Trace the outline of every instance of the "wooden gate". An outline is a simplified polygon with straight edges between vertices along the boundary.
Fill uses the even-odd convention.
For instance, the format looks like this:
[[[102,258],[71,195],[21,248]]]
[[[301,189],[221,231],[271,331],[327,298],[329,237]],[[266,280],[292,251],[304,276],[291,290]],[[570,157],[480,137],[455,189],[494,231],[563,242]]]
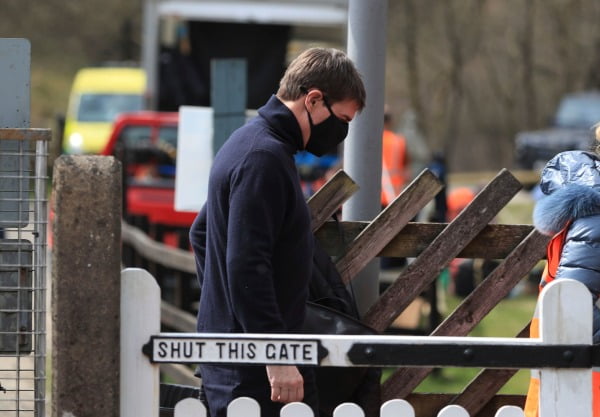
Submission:
[[[529,225],[492,224],[493,220],[523,186],[508,170],[503,169],[477,194],[472,202],[450,223],[416,223],[411,221],[435,196],[444,187],[431,171],[425,170],[405,188],[403,192],[371,222],[334,222],[329,219],[359,187],[341,170],[308,201],[312,216],[312,229],[326,251],[336,259],[336,267],[347,284],[373,259],[380,256],[395,257],[410,257],[415,259],[396,278],[363,317],[363,322],[380,332],[385,331],[413,300],[432,284],[454,258],[477,258],[501,260],[499,264],[449,316],[431,332],[431,336],[466,336],[532,269],[544,255],[548,237],[541,235]],[[485,370],[459,394],[418,394],[413,392],[419,383],[431,373],[432,368],[400,368],[382,385],[382,402],[392,399],[408,399],[415,409],[417,416],[435,415],[434,411],[451,404],[463,406],[471,416],[491,416],[504,403],[522,406],[523,396],[496,396],[497,391],[515,374],[516,370]],[[123,240],[125,245],[144,255],[146,265],[158,264],[163,268],[183,270],[182,282],[195,274],[193,257],[188,251],[168,249],[157,243],[150,241],[129,225],[123,224]],[[183,331],[193,331],[193,319],[164,304],[163,315],[168,326]],[[527,326],[520,332],[515,337],[527,336]],[[184,326],[178,325],[182,317],[186,317]],[[181,283],[182,288],[189,284]]]

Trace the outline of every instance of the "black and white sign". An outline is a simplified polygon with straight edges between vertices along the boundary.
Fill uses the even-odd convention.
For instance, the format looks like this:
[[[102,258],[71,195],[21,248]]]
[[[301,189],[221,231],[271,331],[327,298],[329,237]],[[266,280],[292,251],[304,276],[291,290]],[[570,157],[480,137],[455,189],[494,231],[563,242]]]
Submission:
[[[310,340],[260,339],[256,338],[240,339],[177,337],[159,337],[152,337],[148,347],[151,347],[151,352],[148,352],[152,362],[183,363],[226,363],[298,365],[319,365],[319,345],[317,340]]]

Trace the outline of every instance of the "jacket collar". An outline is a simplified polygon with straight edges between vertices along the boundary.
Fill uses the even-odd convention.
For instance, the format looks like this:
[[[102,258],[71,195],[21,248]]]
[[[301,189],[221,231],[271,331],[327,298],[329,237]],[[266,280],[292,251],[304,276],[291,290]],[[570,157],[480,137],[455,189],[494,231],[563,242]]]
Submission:
[[[292,153],[296,153],[304,148],[301,129],[299,124],[295,116],[290,109],[286,106],[273,94],[265,105],[258,109],[258,113],[266,122],[276,138],[289,145],[292,149]]]

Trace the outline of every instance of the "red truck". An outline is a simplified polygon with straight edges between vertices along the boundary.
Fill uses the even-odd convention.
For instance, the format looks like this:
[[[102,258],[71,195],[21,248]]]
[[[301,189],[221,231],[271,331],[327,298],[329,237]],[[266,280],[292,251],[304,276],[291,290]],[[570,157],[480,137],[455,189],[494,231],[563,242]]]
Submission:
[[[178,113],[171,112],[142,111],[120,114],[115,121],[111,135],[101,154],[115,156],[123,164],[123,217],[129,223],[143,230],[155,239],[174,246],[187,248],[187,232],[197,213],[189,212],[182,212],[174,210],[176,153],[177,147]]]

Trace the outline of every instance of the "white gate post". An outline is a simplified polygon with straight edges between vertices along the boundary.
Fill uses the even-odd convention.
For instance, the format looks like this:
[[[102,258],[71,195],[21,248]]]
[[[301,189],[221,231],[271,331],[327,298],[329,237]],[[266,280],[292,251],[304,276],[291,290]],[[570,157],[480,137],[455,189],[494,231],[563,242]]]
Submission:
[[[393,399],[385,402],[381,407],[381,417],[415,417],[415,413],[414,409],[411,404],[407,401],[402,399]]]
[[[204,406],[201,401],[195,398],[186,398],[179,401],[175,406],[174,413],[174,417],[206,417],[207,412]]]
[[[255,399],[248,397],[239,397],[231,401],[227,408],[227,417],[258,417],[261,415],[259,403]]]
[[[121,345],[120,359],[121,364],[120,387],[121,391],[120,402],[120,417],[159,417],[159,367],[150,363],[147,357],[142,354],[142,346],[149,341],[151,335],[157,335],[160,331],[160,289],[153,276],[145,270],[136,268],[127,268],[121,272],[121,327],[120,331]]]
[[[560,279],[552,282],[545,287],[540,296],[540,337],[545,344],[592,344],[592,310],[591,295],[584,285],[574,280]],[[592,373],[591,369],[542,369],[540,381],[540,417],[562,417],[567,416],[592,417]]]

